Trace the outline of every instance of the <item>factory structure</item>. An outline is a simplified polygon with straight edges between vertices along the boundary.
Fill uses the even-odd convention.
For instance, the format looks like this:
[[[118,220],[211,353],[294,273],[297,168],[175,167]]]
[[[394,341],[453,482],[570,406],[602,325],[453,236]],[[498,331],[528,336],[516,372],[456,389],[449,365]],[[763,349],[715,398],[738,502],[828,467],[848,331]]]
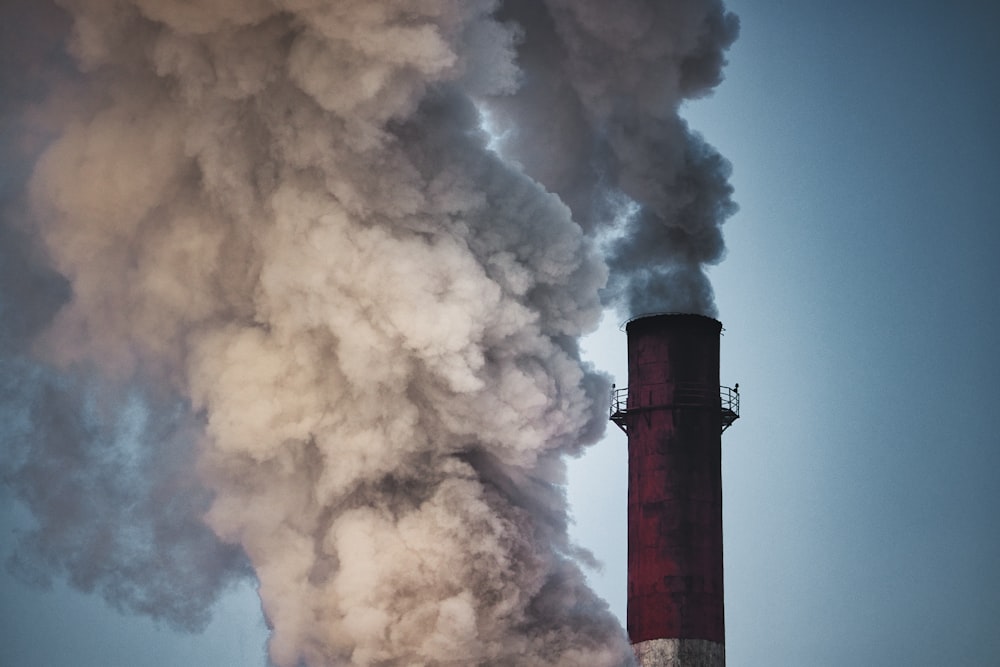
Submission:
[[[626,324],[628,351],[628,388],[613,388],[610,417],[628,436],[628,561],[627,630],[640,667],[725,667],[721,456],[721,435],[739,416],[739,388],[720,387],[720,322],[710,317],[690,314],[662,314],[637,317]]]

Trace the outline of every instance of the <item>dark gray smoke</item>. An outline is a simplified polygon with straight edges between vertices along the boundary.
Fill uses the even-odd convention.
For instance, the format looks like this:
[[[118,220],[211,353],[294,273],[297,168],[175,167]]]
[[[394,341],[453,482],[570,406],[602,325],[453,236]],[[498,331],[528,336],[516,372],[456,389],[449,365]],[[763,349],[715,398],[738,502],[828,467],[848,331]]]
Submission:
[[[715,2],[581,2],[234,0],[63,0],[64,15],[45,3],[17,3],[4,10],[26,28],[61,38],[6,46],[4,77],[15,78],[26,60],[39,65],[15,105],[3,107],[5,150],[25,173],[5,175],[1,293],[5,360],[3,478],[39,521],[15,553],[14,568],[39,580],[60,570],[85,591],[96,589],[117,605],[192,629],[204,623],[213,600],[234,578],[254,575],[272,632],[268,653],[276,665],[404,664],[621,665],[630,660],[626,637],[603,602],[587,588],[577,562],[590,557],[568,540],[564,456],[577,454],[603,433],[608,379],[581,361],[576,340],[596,327],[605,301],[625,310],[713,310],[701,267],[722,255],[720,223],[731,210],[725,163],[676,117],[682,99],[703,94],[719,81],[722,53],[736,35],[736,21]],[[498,154],[484,125],[503,133]],[[37,137],[13,146],[5,137]]]
[[[562,198],[588,233],[602,238],[611,276],[603,297],[625,317],[652,312],[692,312],[715,316],[716,310],[703,265],[718,262],[724,253],[721,225],[735,210],[728,181],[730,166],[677,116],[682,101],[705,95],[720,82],[723,54],[739,32],[737,17],[724,11],[721,1],[625,2],[558,0],[516,0],[505,2],[501,15],[528,27],[518,53],[526,75],[517,94],[491,98],[492,120],[504,137],[500,148],[524,167],[525,172]]]

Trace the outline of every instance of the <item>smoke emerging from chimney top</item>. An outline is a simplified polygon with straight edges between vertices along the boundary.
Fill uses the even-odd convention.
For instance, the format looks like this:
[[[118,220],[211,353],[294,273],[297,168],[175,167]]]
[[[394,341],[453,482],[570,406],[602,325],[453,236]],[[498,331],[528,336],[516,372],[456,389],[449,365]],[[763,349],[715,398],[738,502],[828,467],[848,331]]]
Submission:
[[[116,605],[194,630],[203,625],[213,600],[232,580],[253,575],[270,628],[269,656],[277,666],[402,664],[621,665],[631,660],[626,637],[604,602],[588,589],[578,563],[591,557],[568,540],[564,462],[603,434],[608,378],[581,361],[577,340],[594,329],[607,305],[626,315],[665,310],[715,314],[703,267],[723,254],[720,226],[733,209],[727,163],[678,118],[679,104],[714,87],[738,24],[717,1],[504,0],[62,0],[9,3],[5,23],[40,40],[5,40],[2,81],[28,80],[0,110],[8,161],[3,184],[0,354],[11,382],[0,387],[8,448],[0,460],[2,476],[38,521],[16,551],[14,565],[38,580],[60,572],[84,590],[98,590]],[[497,136],[482,129],[485,112]]]

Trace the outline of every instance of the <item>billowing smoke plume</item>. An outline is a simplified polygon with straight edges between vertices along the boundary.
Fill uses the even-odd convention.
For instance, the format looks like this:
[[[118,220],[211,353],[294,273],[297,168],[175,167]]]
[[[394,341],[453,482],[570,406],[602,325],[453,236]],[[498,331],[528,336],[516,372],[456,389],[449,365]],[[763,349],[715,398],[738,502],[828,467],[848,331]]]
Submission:
[[[687,130],[676,114],[682,99],[703,94],[719,80],[723,52],[735,36],[735,20],[716,1],[424,0],[60,0],[65,15],[40,2],[11,4],[16,20],[70,36],[66,50],[32,47],[37,72],[15,107],[3,108],[5,151],[26,163],[38,153],[31,175],[5,172],[2,289],[4,371],[23,380],[2,385],[8,447],[0,471],[39,521],[15,556],[15,565],[65,572],[82,589],[98,589],[114,603],[191,629],[203,624],[213,599],[233,578],[253,573],[272,632],[268,653],[277,666],[422,664],[623,665],[630,658],[623,631],[586,584],[576,561],[589,557],[567,539],[563,456],[577,454],[603,432],[608,378],[580,362],[577,339],[596,327],[605,301],[622,309],[713,311],[702,267],[722,254],[719,226],[731,209],[725,162]],[[24,45],[7,55],[4,77],[23,77]],[[484,124],[502,133],[497,153]]]
[[[624,318],[652,312],[690,312],[715,316],[712,291],[702,268],[721,259],[724,249],[720,225],[736,209],[730,198],[729,164],[693,132],[677,114],[682,100],[707,94],[720,81],[724,50],[735,40],[738,28],[736,17],[724,11],[720,0],[626,2],[559,0],[507,0],[502,12],[522,25],[530,25],[518,54],[526,75],[517,94],[493,99],[493,121],[506,138],[501,145],[530,175],[563,199],[586,231],[603,239],[611,276],[604,296]]]

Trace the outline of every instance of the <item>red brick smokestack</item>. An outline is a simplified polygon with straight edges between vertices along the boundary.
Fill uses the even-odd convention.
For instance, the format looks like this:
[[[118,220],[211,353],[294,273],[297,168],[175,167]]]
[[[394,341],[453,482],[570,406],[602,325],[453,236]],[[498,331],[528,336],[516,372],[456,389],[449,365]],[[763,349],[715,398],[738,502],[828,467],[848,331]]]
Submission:
[[[642,667],[721,667],[725,665],[721,469],[721,433],[736,417],[735,395],[725,389],[720,400],[720,321],[700,315],[674,314],[641,317],[627,323],[629,389],[616,391],[612,417],[628,434],[629,478],[628,505],[628,586],[627,631]]]

